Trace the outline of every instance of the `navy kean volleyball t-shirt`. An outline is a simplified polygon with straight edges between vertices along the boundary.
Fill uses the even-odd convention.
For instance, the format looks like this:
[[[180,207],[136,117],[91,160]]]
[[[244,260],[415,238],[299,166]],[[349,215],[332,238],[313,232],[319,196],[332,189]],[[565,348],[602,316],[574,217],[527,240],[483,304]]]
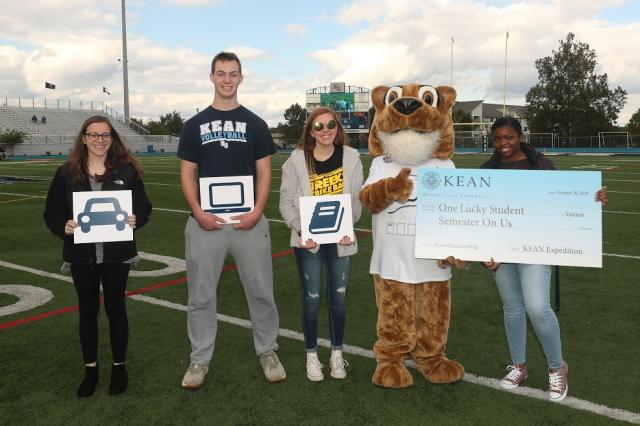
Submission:
[[[198,177],[237,176],[253,175],[255,187],[256,171],[255,162],[275,152],[273,141],[266,122],[243,106],[229,111],[220,111],[210,106],[185,122],[180,138],[177,156],[181,159],[198,164]]]

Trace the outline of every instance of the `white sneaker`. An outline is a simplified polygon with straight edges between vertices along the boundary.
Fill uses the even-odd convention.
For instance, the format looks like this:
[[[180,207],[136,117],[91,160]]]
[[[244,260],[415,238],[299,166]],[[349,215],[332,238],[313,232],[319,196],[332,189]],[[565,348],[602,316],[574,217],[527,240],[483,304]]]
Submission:
[[[205,376],[208,371],[208,366],[195,363],[191,362],[184,376],[181,384],[183,388],[192,389],[197,389],[203,385]]]
[[[332,350],[330,361],[330,365],[331,371],[330,376],[336,379],[344,379],[347,375],[345,367],[349,365],[347,361],[343,359],[341,350]]]
[[[319,360],[316,352],[308,352],[307,355],[306,368],[306,372],[307,378],[311,381],[322,381],[324,378],[322,371],[323,366]]]
[[[270,383],[274,383],[279,382],[285,380],[286,376],[285,370],[283,366],[279,360],[275,351],[270,351],[260,355],[259,360],[266,380]]]

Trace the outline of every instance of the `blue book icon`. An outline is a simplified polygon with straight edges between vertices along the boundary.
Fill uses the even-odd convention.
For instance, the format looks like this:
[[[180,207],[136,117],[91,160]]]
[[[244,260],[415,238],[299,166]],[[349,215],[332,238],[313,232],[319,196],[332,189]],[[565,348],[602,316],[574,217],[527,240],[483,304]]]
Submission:
[[[327,201],[323,202],[318,202],[315,207],[309,226],[309,232],[312,234],[319,234],[332,233],[339,230],[344,212],[344,208],[339,201]]]

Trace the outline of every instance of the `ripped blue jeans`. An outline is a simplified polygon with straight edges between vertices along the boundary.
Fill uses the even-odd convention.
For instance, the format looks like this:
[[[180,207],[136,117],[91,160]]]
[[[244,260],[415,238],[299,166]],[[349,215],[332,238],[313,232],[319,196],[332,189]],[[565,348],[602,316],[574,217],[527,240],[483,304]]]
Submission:
[[[346,317],[346,294],[350,272],[350,256],[339,257],[337,253],[337,244],[322,244],[316,254],[306,249],[294,248],[294,252],[302,286],[302,322],[305,341],[305,348],[307,352],[316,352],[317,348],[318,310],[321,298],[322,276],[323,265],[326,265],[327,285],[326,289],[329,307],[329,320],[331,343],[332,349],[342,349]]]

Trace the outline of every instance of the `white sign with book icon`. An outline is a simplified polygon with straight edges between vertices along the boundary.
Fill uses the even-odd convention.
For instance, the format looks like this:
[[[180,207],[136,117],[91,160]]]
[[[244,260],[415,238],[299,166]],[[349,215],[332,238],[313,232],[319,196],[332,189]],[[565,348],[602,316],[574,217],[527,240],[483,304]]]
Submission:
[[[122,241],[133,241],[133,230],[128,223],[128,216],[132,214],[132,190],[122,190],[120,191],[85,191],[73,192],[73,218],[79,225],[74,231],[74,243],[88,243]]]
[[[299,197],[301,224],[301,237],[304,242],[310,239],[319,244],[338,243],[344,236],[348,236],[352,241],[355,240],[352,219],[351,194],[341,194],[339,195],[311,196]]]
[[[254,197],[253,176],[234,176],[199,178],[200,190],[200,202],[203,210],[220,217],[228,223],[238,223],[239,221],[230,218],[252,211],[254,208]]]

